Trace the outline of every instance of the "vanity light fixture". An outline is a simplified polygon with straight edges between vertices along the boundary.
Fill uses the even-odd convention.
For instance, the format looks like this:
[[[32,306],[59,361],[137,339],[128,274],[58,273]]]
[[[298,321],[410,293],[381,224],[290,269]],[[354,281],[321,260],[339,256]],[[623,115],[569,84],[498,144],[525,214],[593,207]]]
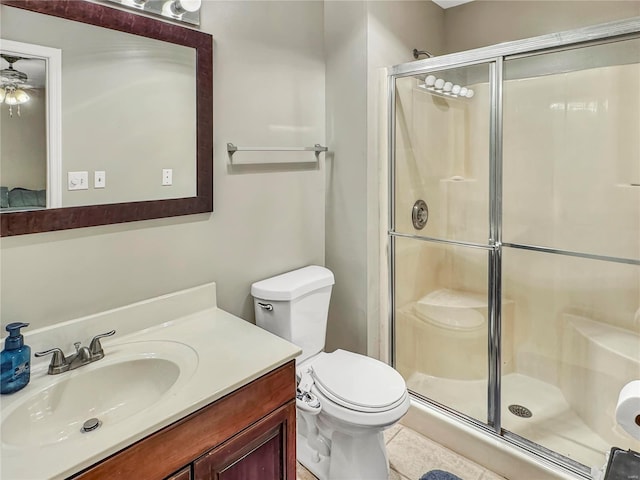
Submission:
[[[106,2],[116,3],[136,11],[158,15],[176,21],[184,22],[196,25],[200,25],[200,9],[202,4],[202,0],[106,0]]]
[[[122,4],[130,7],[144,10],[145,4],[146,4],[148,0],[122,0]]]
[[[196,12],[200,10],[201,4],[201,0],[167,0],[163,6],[163,15],[172,17],[177,19],[181,19],[184,14],[188,12]]]

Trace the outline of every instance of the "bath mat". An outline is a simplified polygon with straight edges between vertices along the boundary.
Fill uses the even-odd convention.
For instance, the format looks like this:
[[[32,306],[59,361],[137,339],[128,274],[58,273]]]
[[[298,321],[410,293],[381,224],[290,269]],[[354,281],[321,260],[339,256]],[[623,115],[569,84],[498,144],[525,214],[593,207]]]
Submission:
[[[451,473],[445,471],[439,470],[431,470],[420,477],[420,480],[462,480],[461,478]]]

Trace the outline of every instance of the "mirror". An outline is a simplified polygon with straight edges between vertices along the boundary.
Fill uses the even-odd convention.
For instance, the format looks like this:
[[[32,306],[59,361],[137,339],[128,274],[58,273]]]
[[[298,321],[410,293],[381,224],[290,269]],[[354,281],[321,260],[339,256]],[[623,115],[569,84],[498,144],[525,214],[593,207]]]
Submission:
[[[4,37],[62,50],[61,164],[58,183],[61,187],[59,207],[0,214],[2,236],[91,226],[213,211],[212,172],[212,38],[208,34],[86,1],[0,0],[2,7],[2,40],[0,50],[4,50]],[[48,141],[56,134],[49,117]],[[167,169],[171,171],[171,185],[165,185]],[[47,170],[50,183],[55,169],[49,166]],[[101,174],[106,188],[97,183]],[[55,185],[46,189],[48,195],[55,190]],[[21,66],[19,60],[13,64],[19,71]],[[2,157],[3,164],[13,159]],[[13,183],[12,187],[29,189]],[[47,206],[57,205],[47,200]],[[21,109],[26,112],[26,102]]]
[[[56,117],[61,119],[61,129],[49,128],[48,137],[61,136],[61,159],[62,181],[50,182],[48,193],[53,189],[51,197],[60,198],[60,202],[47,202],[46,207],[64,207],[189,197],[196,195],[196,78],[195,49],[184,46],[4,6],[1,51],[5,58],[16,61],[4,70],[3,83],[10,92],[18,85],[26,103],[15,105],[16,115],[7,114],[0,131],[3,146],[2,185],[16,201],[27,196],[29,184],[46,184],[46,175],[42,181],[15,175],[26,170],[24,166],[37,163],[35,156],[41,157],[42,170],[46,172],[46,149],[35,151],[35,145],[46,146],[45,111],[49,114],[49,126]],[[39,94],[37,76],[31,64],[48,60],[44,53],[39,59],[28,56],[40,45],[54,46],[65,54],[62,59],[60,90],[63,103],[57,108],[44,109],[44,102],[53,90],[47,87],[46,95]],[[171,169],[171,185],[163,185],[162,172]],[[9,211],[29,206],[20,200],[16,206],[9,200]],[[7,37],[17,40],[27,40],[36,45],[7,41]],[[6,105],[2,112],[11,112],[12,106]],[[8,45],[16,45],[7,56]],[[55,73],[49,64],[48,74]]]
[[[61,202],[59,131],[61,50],[2,39],[0,43],[0,138],[0,213],[59,207]]]

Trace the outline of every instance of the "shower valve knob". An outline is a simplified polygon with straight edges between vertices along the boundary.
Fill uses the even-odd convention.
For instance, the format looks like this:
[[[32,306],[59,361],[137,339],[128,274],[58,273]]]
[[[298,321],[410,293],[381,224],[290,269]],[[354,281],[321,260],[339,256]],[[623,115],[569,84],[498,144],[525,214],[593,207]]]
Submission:
[[[414,227],[418,230],[423,229],[426,225],[428,221],[429,215],[428,207],[425,201],[420,199],[416,201],[412,208],[412,222]]]

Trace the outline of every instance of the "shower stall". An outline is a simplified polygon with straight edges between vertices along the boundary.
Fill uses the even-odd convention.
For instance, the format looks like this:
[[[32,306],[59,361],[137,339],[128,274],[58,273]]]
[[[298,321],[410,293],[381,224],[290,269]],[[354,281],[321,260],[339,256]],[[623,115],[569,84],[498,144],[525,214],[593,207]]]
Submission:
[[[636,18],[397,65],[389,70],[389,256],[390,350],[392,363],[404,377],[415,399],[453,418],[506,441],[579,476],[588,477],[590,467],[601,467],[611,446],[640,451],[640,443],[615,423],[615,410],[620,390],[629,382],[640,378],[640,21]]]

